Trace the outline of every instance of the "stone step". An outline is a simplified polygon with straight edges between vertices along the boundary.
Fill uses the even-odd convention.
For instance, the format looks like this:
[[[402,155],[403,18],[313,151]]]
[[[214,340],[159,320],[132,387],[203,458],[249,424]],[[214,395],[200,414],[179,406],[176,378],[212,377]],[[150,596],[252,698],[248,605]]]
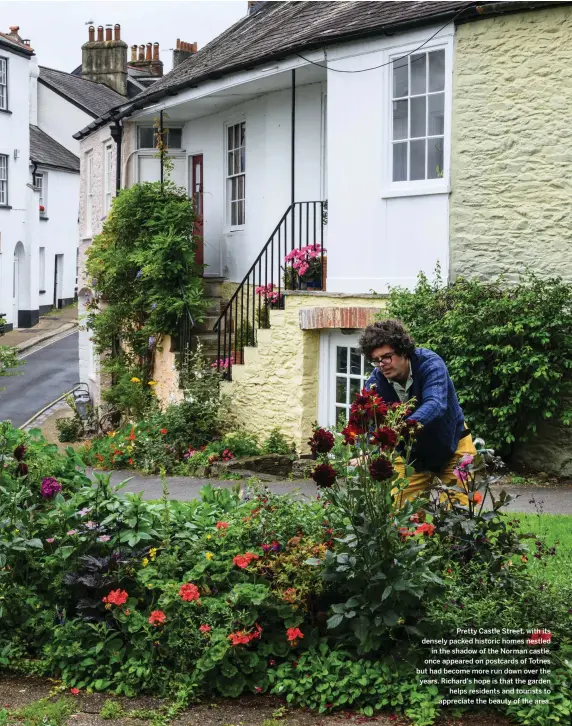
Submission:
[[[217,298],[222,297],[222,285],[224,281],[222,278],[203,278],[203,283],[204,295],[209,298]]]

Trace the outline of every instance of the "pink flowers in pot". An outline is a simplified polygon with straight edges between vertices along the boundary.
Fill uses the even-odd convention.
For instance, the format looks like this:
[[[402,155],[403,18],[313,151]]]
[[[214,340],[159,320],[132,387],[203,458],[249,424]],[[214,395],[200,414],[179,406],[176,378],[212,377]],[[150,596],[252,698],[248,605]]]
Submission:
[[[255,289],[255,293],[261,297],[268,304],[275,304],[279,302],[280,295],[276,287],[273,283],[270,283],[266,285],[257,286]]]
[[[319,243],[314,245],[310,245],[293,250],[285,256],[284,262],[290,265],[300,278],[308,279],[321,276],[321,263],[322,253],[326,252]]]

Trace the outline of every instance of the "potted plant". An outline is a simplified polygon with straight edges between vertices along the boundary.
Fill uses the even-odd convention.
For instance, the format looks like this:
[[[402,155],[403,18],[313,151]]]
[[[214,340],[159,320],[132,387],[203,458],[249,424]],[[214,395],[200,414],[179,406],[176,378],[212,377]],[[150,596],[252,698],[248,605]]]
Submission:
[[[285,286],[300,289],[315,289],[319,290],[323,289],[323,270],[322,263],[325,259],[324,254],[326,250],[322,248],[320,244],[313,244],[293,250],[285,256],[284,261],[286,265],[284,278]]]

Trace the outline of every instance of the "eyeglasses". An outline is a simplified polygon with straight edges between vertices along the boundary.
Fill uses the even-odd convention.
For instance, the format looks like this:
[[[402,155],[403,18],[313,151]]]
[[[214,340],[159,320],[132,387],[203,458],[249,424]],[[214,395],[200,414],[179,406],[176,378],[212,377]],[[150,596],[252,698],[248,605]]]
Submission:
[[[378,358],[372,358],[371,361],[375,366],[387,364],[391,362],[393,356],[396,355],[395,352],[393,352],[384,355]]]

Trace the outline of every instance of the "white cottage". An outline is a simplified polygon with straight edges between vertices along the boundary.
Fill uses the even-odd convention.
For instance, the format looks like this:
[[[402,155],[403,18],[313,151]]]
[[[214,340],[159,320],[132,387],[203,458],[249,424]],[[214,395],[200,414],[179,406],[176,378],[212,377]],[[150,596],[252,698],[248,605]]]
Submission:
[[[166,132],[176,180],[196,201],[203,233],[198,256],[205,262],[205,277],[220,281],[225,304],[221,318],[213,314],[211,340],[219,360],[235,362],[227,372],[237,413],[246,427],[260,434],[278,424],[303,447],[313,421],[332,425],[368,374],[356,349],[359,332],[382,306],[389,285],[413,285],[420,270],[431,276],[437,263],[447,270],[452,65],[455,22],[468,6],[460,2],[262,2],[251,4],[249,15],[197,52],[193,52],[152,87],[76,134],[82,149],[82,199],[88,200],[90,185],[103,183],[88,173],[92,150],[111,123],[121,144],[120,187],[161,177],[153,126],[158,124]],[[294,249],[320,244],[318,280],[297,280],[294,286],[284,279],[285,256]],[[177,397],[173,377],[173,355],[166,344],[157,364],[158,394],[166,401]],[[256,308],[270,302],[255,289],[269,284],[279,297],[265,320]],[[82,370],[95,370],[87,357]],[[91,376],[96,400],[98,382]]]

